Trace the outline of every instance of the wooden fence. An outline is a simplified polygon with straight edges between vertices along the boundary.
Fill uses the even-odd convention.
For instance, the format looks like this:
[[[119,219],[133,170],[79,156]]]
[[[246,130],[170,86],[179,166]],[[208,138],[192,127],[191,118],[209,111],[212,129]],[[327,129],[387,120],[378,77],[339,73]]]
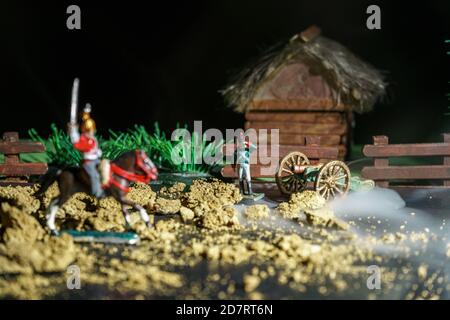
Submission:
[[[364,156],[374,158],[374,167],[364,167],[361,175],[365,178],[374,180],[377,186],[384,187],[388,187],[391,180],[434,180],[443,181],[443,185],[447,187],[450,186],[450,134],[443,134],[443,143],[398,144],[389,144],[389,140],[387,136],[373,136],[373,145],[365,145],[363,149]],[[391,166],[389,163],[389,157],[404,157],[406,156],[413,156],[422,157],[439,156],[443,156],[443,163],[439,165],[403,166]]]
[[[24,163],[20,161],[20,154],[27,153],[36,153],[45,152],[45,147],[42,143],[38,142],[19,141],[19,136],[17,132],[7,132],[3,134],[3,138],[0,142],[0,154],[4,154],[5,160],[3,164],[0,163],[0,176],[2,176],[0,183],[2,185],[7,185],[11,184],[18,185],[27,183],[27,177],[34,175],[41,175],[46,173],[48,168],[46,163]]]

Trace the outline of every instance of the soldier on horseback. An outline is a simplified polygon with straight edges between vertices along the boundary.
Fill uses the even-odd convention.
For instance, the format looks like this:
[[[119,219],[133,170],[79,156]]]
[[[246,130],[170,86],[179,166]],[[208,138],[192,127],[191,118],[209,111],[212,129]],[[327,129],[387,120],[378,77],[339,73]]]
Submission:
[[[102,197],[104,194],[102,187],[101,188],[100,176],[98,168],[102,154],[97,140],[95,136],[96,126],[95,121],[90,117],[91,107],[88,103],[82,113],[81,135],[79,132],[78,125],[75,123],[69,122],[69,136],[72,143],[76,149],[83,153],[83,161],[82,166],[89,178],[91,189],[91,193],[98,198]]]
[[[126,198],[132,183],[138,182],[147,184],[158,178],[158,171],[156,167],[143,150],[133,150],[123,153],[110,163],[104,163],[102,170],[105,180],[101,182],[101,178],[98,169],[102,153],[95,135],[96,126],[94,121],[90,116],[90,104],[86,106],[82,115],[81,134],[77,121],[77,113],[79,80],[75,78],[72,90],[72,95],[70,121],[68,128],[70,139],[75,148],[83,153],[82,168],[66,168],[59,170],[54,174],[50,173],[45,176],[38,191],[34,195],[41,198],[53,182],[57,181],[60,193],[50,201],[46,214],[47,225],[52,235],[57,235],[58,231],[55,222],[57,212],[69,199],[76,192],[89,192],[98,199],[105,196],[111,196],[120,203],[127,227],[131,227],[131,219],[127,207],[130,206],[139,212],[142,219],[148,227],[152,228],[152,223],[145,208],[138,204]],[[88,177],[90,183],[86,183],[86,173]]]

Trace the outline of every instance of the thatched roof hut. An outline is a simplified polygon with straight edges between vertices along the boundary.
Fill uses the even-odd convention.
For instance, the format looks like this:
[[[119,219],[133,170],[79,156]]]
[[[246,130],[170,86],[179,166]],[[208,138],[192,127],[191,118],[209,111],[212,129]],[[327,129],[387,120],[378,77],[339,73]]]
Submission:
[[[267,52],[255,63],[245,68],[229,86],[222,91],[228,105],[238,112],[244,112],[256,109],[270,109],[272,105],[268,100],[277,100],[277,105],[284,104],[286,109],[303,109],[309,105],[318,103],[329,110],[335,106],[337,110],[342,108],[360,113],[370,111],[377,100],[385,93],[386,83],[382,74],[373,67],[359,58],[342,45],[321,35],[317,27],[313,26],[303,32],[292,37],[286,45],[274,47]],[[309,79],[295,77],[296,75],[309,73],[309,76],[320,75],[321,79]],[[292,68],[283,75],[279,75],[288,66],[297,64],[306,66],[308,70],[303,67]],[[269,84],[269,89],[267,83],[276,81],[276,84]],[[277,76],[282,79],[273,80]],[[273,93],[275,85],[277,93]]]
[[[246,120],[245,129],[279,129],[279,144],[286,150],[297,151],[299,145],[304,145],[307,136],[319,136],[322,145],[338,147],[339,157],[344,159],[351,144],[352,138],[353,112],[363,113],[371,110],[378,99],[384,95],[386,86],[383,75],[373,67],[360,59],[339,43],[322,36],[319,28],[313,26],[291,38],[287,44],[273,47],[257,61],[243,70],[231,85],[222,91],[228,105],[238,112],[244,112]],[[262,143],[271,141],[258,141]]]

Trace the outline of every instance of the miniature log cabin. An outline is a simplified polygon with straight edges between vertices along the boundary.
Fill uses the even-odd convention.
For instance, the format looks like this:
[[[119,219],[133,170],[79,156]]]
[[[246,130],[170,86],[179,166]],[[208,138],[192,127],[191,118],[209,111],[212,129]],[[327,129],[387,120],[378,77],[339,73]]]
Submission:
[[[228,104],[238,112],[245,113],[245,129],[280,129],[279,144],[295,152],[297,146],[305,144],[305,136],[310,135],[320,136],[321,145],[339,147],[341,160],[346,156],[352,136],[353,112],[363,113],[370,111],[377,100],[384,94],[386,85],[381,74],[375,69],[358,58],[343,46],[320,35],[320,29],[314,26],[296,35],[281,49],[275,48],[262,57],[256,64],[247,68],[238,76],[236,81],[222,92]],[[262,144],[267,141],[257,141]]]

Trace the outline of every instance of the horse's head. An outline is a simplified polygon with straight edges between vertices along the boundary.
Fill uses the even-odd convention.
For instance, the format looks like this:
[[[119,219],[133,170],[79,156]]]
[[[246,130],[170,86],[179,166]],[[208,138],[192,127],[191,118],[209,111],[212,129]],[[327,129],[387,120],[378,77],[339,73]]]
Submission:
[[[124,153],[121,155],[111,163],[111,173],[115,176],[122,178],[131,182],[141,182],[147,184],[153,180],[157,180],[158,175],[158,171],[156,167],[143,150],[136,150]]]
[[[157,180],[158,175],[158,171],[157,168],[147,155],[144,150],[136,150],[136,154],[135,152],[136,157],[135,168],[136,173],[142,173],[144,177],[143,181],[141,182],[147,183],[151,182],[149,181]]]

